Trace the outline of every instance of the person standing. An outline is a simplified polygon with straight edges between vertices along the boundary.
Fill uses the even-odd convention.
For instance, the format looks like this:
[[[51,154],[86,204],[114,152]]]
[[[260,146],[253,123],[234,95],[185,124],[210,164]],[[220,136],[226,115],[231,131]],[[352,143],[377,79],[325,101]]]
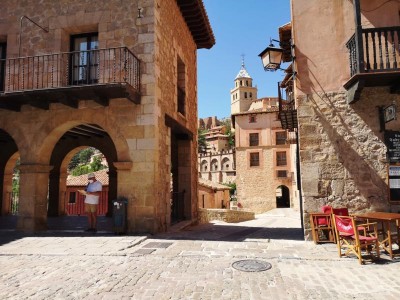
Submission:
[[[88,223],[89,227],[85,231],[92,232],[97,232],[97,207],[99,202],[99,198],[102,190],[102,185],[100,181],[97,181],[94,173],[88,174],[88,179],[89,183],[86,189],[86,195],[84,203],[85,203],[85,211],[88,217]]]

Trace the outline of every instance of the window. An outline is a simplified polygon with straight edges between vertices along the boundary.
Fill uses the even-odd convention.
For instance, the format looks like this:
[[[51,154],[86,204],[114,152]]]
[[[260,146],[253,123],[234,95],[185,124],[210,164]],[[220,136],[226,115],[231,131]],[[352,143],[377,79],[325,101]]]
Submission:
[[[261,165],[259,163],[259,153],[257,152],[255,153],[250,153],[250,167],[257,166]]]
[[[276,132],[276,145],[282,145],[286,144],[286,131],[281,131],[283,132]]]
[[[287,171],[285,170],[278,170],[277,173],[277,177],[280,178],[286,178],[287,176]]]
[[[249,123],[256,123],[256,115],[250,115],[249,118]]]
[[[240,86],[242,86],[242,80],[240,80]]]
[[[252,92],[248,93],[250,94],[250,98],[252,98]]]
[[[5,75],[6,57],[6,43],[0,43],[0,91],[4,91],[5,87],[4,85],[5,83]]]
[[[249,136],[249,146],[258,146],[259,144],[259,134],[257,133],[250,133]]]
[[[76,203],[76,192],[70,192],[69,195],[69,203],[74,204],[72,203]]]
[[[245,98],[247,98],[247,92],[245,92],[244,95]]]
[[[90,84],[98,82],[99,62],[98,39],[98,33],[92,33],[88,34],[77,35],[71,36],[71,69],[70,80],[73,85],[82,84]]]
[[[183,115],[185,115],[185,108],[186,96],[185,91],[186,83],[185,76],[186,72],[185,69],[185,65],[182,60],[178,57],[177,68],[177,84],[178,104],[178,112],[182,114]]]
[[[248,84],[248,80],[246,80],[246,86],[250,85]]]
[[[277,166],[286,166],[287,164],[286,156],[286,152],[276,152],[277,164]]]

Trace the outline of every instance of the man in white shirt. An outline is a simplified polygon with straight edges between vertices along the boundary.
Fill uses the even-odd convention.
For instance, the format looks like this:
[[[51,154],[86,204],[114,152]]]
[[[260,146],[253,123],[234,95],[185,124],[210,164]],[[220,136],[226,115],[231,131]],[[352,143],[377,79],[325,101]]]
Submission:
[[[89,225],[88,229],[85,231],[92,232],[97,232],[96,224],[97,226],[97,208],[99,201],[99,197],[102,190],[102,186],[101,182],[97,181],[94,173],[90,173],[88,176],[89,183],[86,189],[86,195],[84,203],[85,203],[85,211],[88,217],[88,221]]]

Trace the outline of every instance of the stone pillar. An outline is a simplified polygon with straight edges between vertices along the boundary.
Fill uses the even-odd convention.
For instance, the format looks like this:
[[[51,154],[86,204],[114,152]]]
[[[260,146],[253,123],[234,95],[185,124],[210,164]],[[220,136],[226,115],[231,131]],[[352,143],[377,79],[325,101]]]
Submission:
[[[131,174],[130,174],[133,164],[133,163],[128,161],[126,162],[114,162],[113,164],[116,169],[117,192],[116,196],[123,196],[128,198],[128,201],[133,201],[132,183],[131,178]],[[128,203],[127,208],[127,226],[128,230],[133,227],[134,211],[130,208],[132,207],[131,203]],[[110,202],[114,199],[109,199]],[[112,212],[109,213],[112,214]]]
[[[12,193],[12,185],[13,173],[5,173],[4,175],[0,174],[0,178],[0,182],[3,182],[2,189],[2,198],[1,215],[8,215],[12,212],[11,211],[10,201]]]
[[[19,168],[20,170],[20,187],[19,210],[17,229],[30,232],[33,231],[45,230],[47,227],[47,211],[48,199],[47,201],[49,178],[49,172],[53,167],[48,165],[32,164],[21,164]]]
[[[54,217],[58,216],[59,212],[59,197],[60,175],[58,171],[54,172],[54,169],[51,173],[50,171],[49,179],[49,183],[48,202],[48,216],[50,217]]]
[[[66,192],[67,188],[67,179],[68,175],[67,172],[61,172],[59,176],[59,184],[58,209],[58,214],[59,216],[66,215],[66,204],[69,199],[66,198],[67,196]]]

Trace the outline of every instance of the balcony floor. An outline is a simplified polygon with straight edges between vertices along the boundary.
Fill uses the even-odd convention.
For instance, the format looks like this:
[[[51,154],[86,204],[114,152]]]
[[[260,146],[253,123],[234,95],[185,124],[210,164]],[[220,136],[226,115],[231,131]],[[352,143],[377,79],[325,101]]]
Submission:
[[[126,98],[135,103],[140,104],[140,94],[132,88],[129,84],[123,83],[108,83],[106,84],[96,84],[79,86],[57,87],[58,88],[42,89],[28,90],[12,92],[5,92],[0,94],[0,108],[7,109],[15,111],[19,111],[22,105],[28,104],[41,109],[49,109],[50,103],[60,103],[77,109],[80,100],[93,100],[102,105],[107,106],[111,98]]]

